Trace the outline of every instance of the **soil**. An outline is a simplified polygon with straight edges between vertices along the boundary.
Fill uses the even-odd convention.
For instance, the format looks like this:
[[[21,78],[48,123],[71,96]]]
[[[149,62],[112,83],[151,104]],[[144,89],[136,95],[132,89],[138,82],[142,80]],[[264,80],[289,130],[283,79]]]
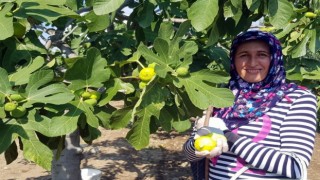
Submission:
[[[101,180],[117,179],[136,180],[140,179],[149,180],[191,180],[191,173],[189,164],[186,160],[182,152],[182,145],[187,139],[190,133],[188,132],[182,134],[161,132],[151,135],[149,148],[138,151],[131,147],[129,143],[124,139],[129,129],[113,130],[107,130],[101,129],[103,135],[91,145],[84,147],[84,158],[81,164],[82,168],[87,167],[99,169],[103,172]],[[19,151],[19,156],[17,160],[7,166],[2,153],[0,156],[0,180],[50,180],[50,173],[33,163],[23,159],[23,153]],[[320,134],[317,132],[315,149],[310,166],[308,170],[308,179],[313,180],[320,180]]]

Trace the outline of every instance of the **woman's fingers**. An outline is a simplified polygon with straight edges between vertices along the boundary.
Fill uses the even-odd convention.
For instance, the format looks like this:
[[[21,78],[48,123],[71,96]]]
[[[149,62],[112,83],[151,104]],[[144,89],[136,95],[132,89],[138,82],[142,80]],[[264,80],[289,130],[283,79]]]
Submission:
[[[198,157],[206,157],[209,153],[210,155],[210,152],[206,150],[204,151],[195,151],[195,155]]]

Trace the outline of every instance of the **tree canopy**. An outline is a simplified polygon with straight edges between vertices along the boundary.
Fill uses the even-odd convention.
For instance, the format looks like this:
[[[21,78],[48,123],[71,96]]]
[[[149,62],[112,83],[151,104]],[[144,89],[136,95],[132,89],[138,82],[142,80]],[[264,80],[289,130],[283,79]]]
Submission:
[[[62,0],[49,1],[43,0],[1,0],[0,5],[0,119],[0,153],[5,153],[8,164],[17,158],[17,139],[22,146],[25,158],[34,162],[46,169],[50,169],[54,149],[61,150],[64,136],[78,129],[83,140],[89,143],[100,136],[99,126],[109,129],[131,128],[126,137],[134,148],[139,149],[147,147],[149,143],[149,135],[160,128],[164,130],[182,132],[191,128],[190,117],[200,115],[208,106],[223,107],[232,105],[234,96],[226,86],[229,78],[229,60],[228,55],[231,41],[238,33],[253,28],[274,33],[282,42],[287,71],[287,79],[310,88],[319,98],[320,94],[320,11],[320,0],[147,0],[86,0],[82,1]],[[156,75],[144,82],[139,74],[146,67],[153,68]],[[125,105],[120,108],[112,107],[112,101],[122,101]],[[13,103],[13,109],[6,108],[6,103]]]

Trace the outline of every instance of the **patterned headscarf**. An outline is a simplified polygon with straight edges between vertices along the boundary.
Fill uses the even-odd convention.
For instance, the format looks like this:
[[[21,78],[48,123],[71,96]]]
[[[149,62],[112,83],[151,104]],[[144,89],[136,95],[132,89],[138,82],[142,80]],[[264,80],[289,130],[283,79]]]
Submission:
[[[216,116],[223,119],[230,130],[237,128],[254,120],[262,116],[278,102],[285,98],[288,93],[293,91],[299,87],[292,83],[286,83],[286,76],[283,64],[282,49],[280,42],[275,36],[269,33],[260,31],[248,31],[240,34],[233,40],[230,53],[231,65],[230,72],[231,78],[229,82],[229,87],[235,96],[235,100],[233,106],[225,108],[219,109],[215,112]],[[259,40],[268,44],[270,48],[271,60],[268,74],[265,79],[260,82],[252,83],[247,82],[240,77],[235,68],[234,62],[235,60],[235,53],[240,44],[241,44],[253,40]]]

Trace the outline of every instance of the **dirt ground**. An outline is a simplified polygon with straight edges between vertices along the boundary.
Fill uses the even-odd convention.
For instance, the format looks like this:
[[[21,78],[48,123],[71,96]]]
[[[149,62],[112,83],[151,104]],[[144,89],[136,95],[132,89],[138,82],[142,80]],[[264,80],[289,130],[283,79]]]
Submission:
[[[102,130],[102,136],[91,145],[84,148],[84,158],[82,161],[81,167],[88,167],[100,169],[103,173],[101,180],[117,179],[134,180],[191,180],[191,174],[189,165],[182,152],[182,145],[188,137],[189,133],[180,134],[172,133],[161,133],[151,136],[149,148],[137,151],[130,146],[124,138],[129,129],[123,129],[121,130]],[[19,157],[16,161],[6,166],[3,154],[0,155],[0,180],[50,180],[50,173],[45,171],[40,167],[23,159],[21,151]],[[313,180],[320,180],[320,135],[318,132],[316,139],[316,145],[311,164],[308,171],[308,179]]]

